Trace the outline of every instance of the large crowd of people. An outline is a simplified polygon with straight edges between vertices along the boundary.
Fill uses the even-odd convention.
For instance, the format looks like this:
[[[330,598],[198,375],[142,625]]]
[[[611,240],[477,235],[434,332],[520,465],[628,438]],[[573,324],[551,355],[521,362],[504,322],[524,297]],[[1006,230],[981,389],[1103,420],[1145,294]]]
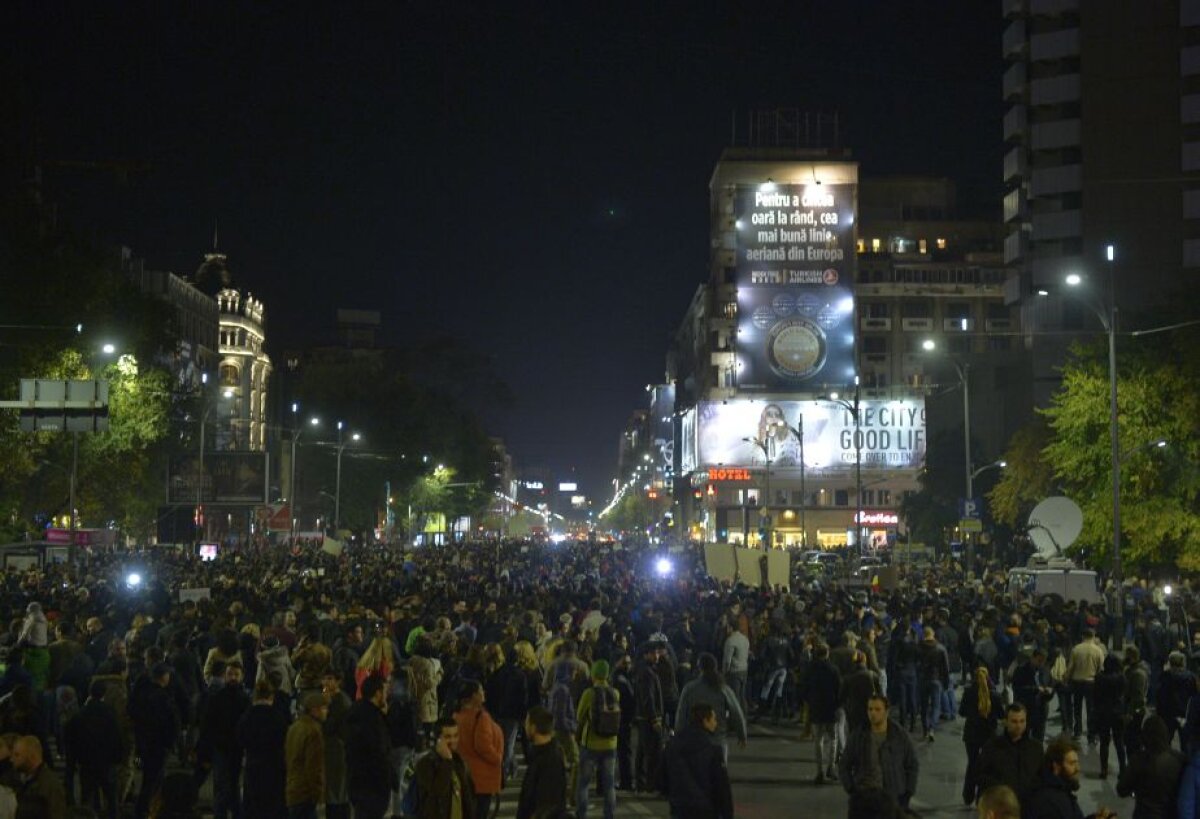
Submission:
[[[4,573],[0,610],[9,611],[0,696],[0,816],[64,818],[69,804],[110,818],[196,816],[199,789],[210,779],[215,819],[268,817],[381,819],[386,816],[489,818],[511,784],[518,817],[615,816],[619,790],[661,793],[674,816],[732,818],[735,806],[727,768],[730,742],[745,746],[753,719],[795,724],[816,746],[811,782],[842,784],[850,816],[903,816],[922,789],[916,744],[946,740],[945,724],[960,719],[967,763],[961,798],[984,816],[1077,817],[1078,743],[1099,744],[1104,777],[1114,751],[1118,792],[1136,796],[1138,816],[1194,817],[1200,785],[1200,709],[1190,628],[1200,598],[1177,582],[1170,594],[1148,581],[1131,581],[1105,605],[1058,601],[1039,606],[1009,597],[1003,570],[982,564],[968,577],[954,561],[900,568],[897,588],[846,588],[835,577],[797,578],[792,589],[716,581],[704,571],[702,550],[568,541],[561,544],[509,541],[460,543],[409,549],[349,546],[335,556],[314,547],[246,547],[204,561],[186,552],[154,549],[93,554],[75,570],[61,565]],[[1126,628],[1116,635],[1116,606],[1122,606]]]

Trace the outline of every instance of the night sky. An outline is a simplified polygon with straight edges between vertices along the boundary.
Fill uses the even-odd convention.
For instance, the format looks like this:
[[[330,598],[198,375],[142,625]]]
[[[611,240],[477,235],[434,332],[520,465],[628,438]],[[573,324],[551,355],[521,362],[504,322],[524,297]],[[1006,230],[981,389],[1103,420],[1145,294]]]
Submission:
[[[35,124],[41,156],[55,160],[146,162],[150,168],[120,187],[109,172],[47,168],[47,192],[67,219],[107,243],[128,245],[152,267],[191,275],[211,243],[214,219],[237,284],[265,300],[272,355],[332,328],[336,306],[381,310],[388,344],[449,333],[492,355],[498,372],[518,394],[514,408],[485,412],[490,432],[504,436],[519,465],[547,465],[564,475],[573,468],[589,495],[607,496],[624,419],[645,400],[644,384],[662,379],[666,348],[697,285],[708,276],[708,180],[738,113],[742,128],[749,109],[781,107],[841,114],[843,142],[862,163],[862,176],[928,172],[954,178],[968,213],[998,215],[1000,180],[1000,11],[996,2],[785,2],[756,4],[586,4],[567,3],[215,4],[77,4],[17,3],[4,10],[20,113]]]

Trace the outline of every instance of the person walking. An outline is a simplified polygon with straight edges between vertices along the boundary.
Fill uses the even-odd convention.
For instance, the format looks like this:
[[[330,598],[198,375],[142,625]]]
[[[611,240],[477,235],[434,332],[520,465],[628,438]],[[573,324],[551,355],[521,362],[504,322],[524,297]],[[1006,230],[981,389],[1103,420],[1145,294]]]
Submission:
[[[637,730],[637,742],[634,761],[635,775],[635,787],[638,791],[649,792],[657,780],[663,739],[664,712],[664,702],[659,678],[652,668],[657,656],[657,647],[647,643],[642,649],[642,660],[637,667],[634,678],[636,706],[635,726]],[[736,694],[738,688],[731,686]]]
[[[493,799],[497,798],[502,786],[502,771],[504,739],[502,730],[484,707],[486,697],[483,686],[477,681],[470,680],[463,683],[458,695],[458,707],[453,717],[459,729],[458,752],[468,766],[474,786],[477,817],[488,817]]]
[[[115,711],[104,699],[107,683],[102,680],[92,680],[88,698],[81,710],[64,727],[67,767],[79,772],[81,793],[80,804],[91,807],[100,816],[117,819],[119,807],[117,800],[117,766],[128,757],[130,750],[124,746]]]
[[[1101,673],[1096,677],[1093,696],[1096,709],[1096,720],[1099,739],[1100,765],[1100,779],[1107,779],[1109,767],[1109,744],[1115,746],[1119,777],[1126,767],[1126,749],[1124,741],[1125,727],[1125,700],[1126,680],[1121,669],[1121,662],[1117,657],[1110,655],[1104,659]]]
[[[239,745],[245,753],[244,768],[243,810],[248,819],[286,819],[289,813],[289,804],[284,797],[288,779],[285,746],[289,730],[288,719],[274,703],[276,691],[267,679],[260,677],[254,687],[251,707],[247,709],[238,722],[236,735]]]
[[[12,785],[16,798],[16,816],[22,819],[67,819],[66,792],[61,781],[45,762],[41,743],[36,736],[26,735],[20,737],[14,742],[11,754],[12,771],[16,775]]]
[[[317,804],[324,801],[326,793],[324,736],[322,726],[329,707],[326,695],[318,692],[309,692],[301,702],[302,710],[295,722],[287,729],[285,745],[286,769],[286,783],[285,796],[288,816],[292,819],[317,819]],[[250,769],[248,759],[247,764],[248,782]]]
[[[567,765],[561,748],[554,736],[553,717],[548,710],[539,705],[528,709],[524,724],[524,731],[530,742],[530,746],[525,773],[521,783],[515,819],[551,819],[565,814],[567,802]]]
[[[850,735],[839,766],[840,781],[848,794],[881,789],[898,807],[907,808],[918,784],[919,764],[913,743],[908,733],[899,725],[888,718],[889,703],[886,697],[877,694],[868,701],[868,724]]]
[[[212,694],[208,701],[201,726],[200,742],[211,760],[213,781],[213,807],[214,819],[242,819],[241,787],[242,761],[242,750],[237,741],[236,727],[242,715],[252,704],[243,686],[243,670],[240,660],[235,657],[225,667],[223,685]]]
[[[413,781],[417,791],[417,819],[488,819],[476,813],[477,804],[469,767],[457,750],[459,742],[459,728],[455,719],[447,718],[436,723],[437,735],[432,752],[425,754],[416,762]]]
[[[399,786],[398,776],[390,762],[390,738],[385,716],[387,707],[386,680],[372,674],[361,683],[361,699],[353,704],[347,713],[346,762],[348,773],[348,792],[356,819],[382,819],[388,809],[391,792]]]
[[[134,819],[145,819],[149,813],[151,799],[157,791],[165,773],[167,755],[176,744],[180,730],[179,718],[168,690],[173,667],[162,661],[140,680],[129,700],[129,714],[132,721],[137,752],[142,762],[142,780],[134,810]]]
[[[679,726],[688,726],[692,710],[697,704],[706,703],[712,707],[717,719],[716,728],[707,735],[721,746],[723,760],[728,760],[728,734],[732,731],[736,736],[740,747],[745,747],[748,736],[746,720],[736,694],[719,673],[715,656],[704,652],[696,659],[699,675],[682,688],[674,723]]]
[[[1181,735],[1181,749],[1183,746],[1183,738],[1180,732],[1189,702],[1197,690],[1197,679],[1194,673],[1186,668],[1186,657],[1181,651],[1172,651],[1168,657],[1168,667],[1161,677],[1156,699],[1156,713],[1166,724],[1169,736],[1172,741],[1177,733]]]
[[[668,801],[672,819],[733,819],[732,791],[728,771],[718,745],[711,736],[717,729],[717,713],[709,703],[699,702],[690,708],[688,724],[668,742],[663,757],[661,789]]]
[[[840,675],[829,659],[829,647],[823,643],[818,643],[813,650],[813,660],[808,667],[803,684],[814,740],[817,772],[814,783],[820,785],[828,781],[836,781],[835,767],[837,750],[836,735],[837,712],[839,707]]]
[[[1027,798],[1020,798],[1025,819],[1082,819],[1083,814],[1078,804],[1076,793],[1079,787],[1079,765],[1078,750],[1074,742],[1064,735],[1051,742],[1045,750],[1045,761],[1035,787]],[[1088,819],[1116,819],[1116,814],[1100,806]]]
[[[743,712],[747,711],[745,693],[749,669],[750,653],[750,643],[746,634],[735,627],[724,640],[723,647],[722,669],[726,679],[737,696]]]
[[[1142,727],[1143,748],[1131,757],[1124,771],[1118,778],[1116,790],[1121,797],[1135,796],[1135,804],[1133,816],[1137,819],[1169,819],[1176,806],[1186,761],[1182,754],[1171,748],[1168,729],[1164,721],[1156,716],[1150,716]],[[1179,819],[1193,819],[1194,814],[1181,814]]]
[[[1126,685],[1124,694],[1126,711],[1124,740],[1127,757],[1131,758],[1141,747],[1141,727],[1145,719],[1148,697],[1150,674],[1136,646],[1126,645],[1123,661],[1123,672]]]
[[[949,662],[945,647],[938,643],[934,629],[927,626],[924,632],[922,641],[918,651],[918,677],[921,702],[921,711],[922,725],[926,741],[932,742],[940,721],[943,692],[949,684]]]
[[[1027,732],[1027,714],[1022,704],[1014,703],[1006,708],[1003,732],[985,743],[981,749],[976,767],[976,783],[979,791],[998,785],[1004,785],[1013,789],[1022,803],[1037,784],[1044,759],[1041,742],[1030,737]]]
[[[1086,733],[1089,745],[1095,745],[1098,737],[1098,727],[1096,718],[1094,698],[1095,680],[1101,670],[1105,656],[1105,650],[1096,640],[1095,633],[1090,627],[1082,630],[1080,642],[1072,648],[1068,659],[1065,678],[1070,686],[1073,705],[1072,722],[1075,740],[1079,739],[1084,728],[1083,711],[1085,704],[1087,709]]]
[[[972,681],[964,690],[959,706],[959,715],[965,719],[963,730],[963,740],[966,747],[967,767],[963,783],[962,796],[965,806],[974,804],[978,795],[977,769],[982,749],[995,738],[1001,707],[999,690],[992,685],[986,664],[980,664],[976,669]]]
[[[1046,664],[1046,651],[1040,647],[1033,650],[1028,660],[1020,664],[1014,673],[1012,682],[1014,701],[1024,705],[1026,709],[1029,735],[1040,742],[1044,740],[1046,724],[1048,717],[1048,705],[1054,694],[1054,688]]]
[[[573,800],[579,761],[579,750],[576,736],[578,725],[576,704],[573,693],[573,682],[574,666],[567,663],[559,663],[555,669],[555,681],[549,692],[548,705],[553,717],[555,736],[564,754],[568,771],[568,801]]]
[[[350,819],[350,803],[347,784],[346,753],[347,719],[353,703],[342,687],[339,674],[332,666],[327,666],[321,677],[321,692],[325,695],[328,705],[322,727],[325,768],[325,793],[324,798],[326,819]]]
[[[590,671],[592,685],[581,694],[577,710],[577,727],[580,749],[580,763],[575,792],[576,819],[586,819],[588,811],[588,791],[598,768],[599,772],[599,785],[604,806],[604,819],[613,819],[616,807],[615,764],[622,709],[618,692],[609,685],[609,663],[603,659],[592,663]]]

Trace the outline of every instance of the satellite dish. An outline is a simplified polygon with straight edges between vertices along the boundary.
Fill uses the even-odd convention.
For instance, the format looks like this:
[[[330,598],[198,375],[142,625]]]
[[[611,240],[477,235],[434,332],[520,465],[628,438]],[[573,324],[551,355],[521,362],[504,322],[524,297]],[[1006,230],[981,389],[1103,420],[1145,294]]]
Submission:
[[[1032,510],[1028,519],[1028,533],[1031,540],[1037,548],[1038,556],[1049,558],[1060,556],[1078,537],[1082,530],[1083,516],[1080,507],[1071,499],[1061,496],[1054,496],[1045,499]]]

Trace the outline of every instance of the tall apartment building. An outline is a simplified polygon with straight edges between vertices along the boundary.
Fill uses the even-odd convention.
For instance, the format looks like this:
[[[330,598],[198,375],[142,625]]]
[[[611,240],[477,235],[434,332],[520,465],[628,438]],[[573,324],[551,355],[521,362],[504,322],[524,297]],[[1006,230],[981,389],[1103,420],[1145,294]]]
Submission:
[[[1009,229],[1003,257],[1014,273],[1005,290],[1009,303],[1020,306],[1028,346],[1034,351],[1035,399],[1043,404],[1057,385],[1056,368],[1070,339],[1060,331],[1098,331],[1093,307],[1108,304],[1109,276],[1114,276],[1116,306],[1126,314],[1166,300],[1196,282],[1200,261],[1200,0],[1171,0],[1134,4],[1118,0],[1003,0],[1002,54],[1007,64],[1002,86],[1005,103],[1003,176],[1006,188],[1002,211]],[[1085,276],[1097,301],[1063,296],[1062,283],[1068,272]],[[1114,246],[1114,260],[1107,261],[1107,246]]]

